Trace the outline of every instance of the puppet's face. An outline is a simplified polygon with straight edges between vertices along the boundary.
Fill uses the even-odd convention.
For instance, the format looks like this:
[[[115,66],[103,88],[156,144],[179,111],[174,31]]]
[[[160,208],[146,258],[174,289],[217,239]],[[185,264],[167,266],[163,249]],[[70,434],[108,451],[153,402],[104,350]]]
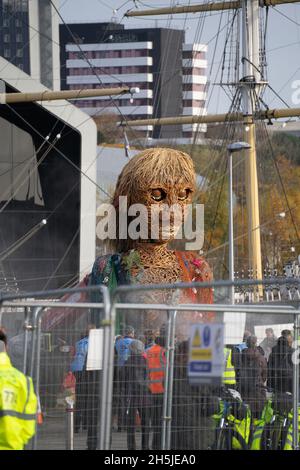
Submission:
[[[148,220],[144,222],[148,224],[148,240],[156,241],[160,243],[166,243],[173,239],[184,222],[184,218],[187,214],[187,210],[192,201],[193,188],[190,184],[178,183],[174,182],[174,185],[169,185],[157,183],[151,184],[150,187],[137,193],[135,197],[135,203],[143,204],[147,209],[147,214]]]
[[[143,151],[132,158],[123,169],[119,177],[113,199],[113,203],[119,214],[118,224],[127,223],[128,237],[123,243],[123,238],[118,239],[117,247],[119,251],[126,251],[131,248],[139,241],[165,243],[175,238],[180,238],[181,228],[186,214],[191,207],[192,196],[196,183],[196,178],[194,165],[190,156],[181,151],[168,148],[151,148]],[[122,217],[125,209],[121,209],[120,197],[128,197],[128,219]],[[135,206],[139,204],[139,209]],[[139,219],[137,223],[136,217]]]

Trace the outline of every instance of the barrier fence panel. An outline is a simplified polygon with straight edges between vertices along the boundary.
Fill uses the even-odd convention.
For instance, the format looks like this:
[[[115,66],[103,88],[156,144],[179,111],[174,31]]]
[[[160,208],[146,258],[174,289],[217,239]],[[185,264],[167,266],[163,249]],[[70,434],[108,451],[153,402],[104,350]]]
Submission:
[[[116,341],[114,352],[112,404],[112,423],[110,449],[183,449],[199,450],[210,449],[264,449],[268,450],[298,448],[298,412],[292,413],[299,405],[299,367],[296,358],[298,353],[294,341],[299,338],[299,324],[300,312],[294,305],[250,304],[229,305],[225,304],[185,304],[168,305],[159,302],[165,297],[162,292],[175,290],[171,287],[125,287],[117,289],[112,306],[112,316],[115,320],[116,332],[124,337]],[[224,324],[224,374],[220,384],[191,384],[188,374],[189,355],[191,344],[190,325],[205,323],[211,325],[218,323]],[[215,290],[223,283],[211,283]]]
[[[103,448],[104,436],[106,425],[106,396],[109,355],[108,349],[111,339],[111,329],[109,299],[106,288],[98,288],[97,292],[102,292],[101,302],[90,302],[90,295],[95,289],[80,289],[76,291],[64,291],[66,296],[63,302],[53,297],[49,300],[36,300],[16,299],[2,302],[2,311],[23,311],[23,320],[25,331],[20,331],[14,337],[3,315],[2,324],[7,330],[9,337],[8,351],[14,366],[32,376],[36,393],[39,401],[39,408],[37,416],[37,431],[28,448],[39,449],[89,449]],[[90,331],[89,348],[87,337]]]

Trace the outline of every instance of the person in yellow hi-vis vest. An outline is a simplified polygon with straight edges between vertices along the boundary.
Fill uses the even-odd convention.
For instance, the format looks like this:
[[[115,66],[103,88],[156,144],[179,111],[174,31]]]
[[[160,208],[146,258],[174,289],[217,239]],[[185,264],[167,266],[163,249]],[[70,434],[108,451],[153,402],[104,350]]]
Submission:
[[[225,347],[224,350],[224,365],[223,380],[223,384],[229,388],[236,388],[236,375],[234,366],[232,362],[232,349]],[[232,414],[228,416],[228,420],[232,422],[237,433],[239,433],[244,439],[247,445],[249,440],[250,428],[250,413],[248,409],[246,416],[245,416],[240,420]],[[234,437],[231,445],[233,449],[240,449],[240,445]]]
[[[223,380],[223,384],[226,385],[231,386],[231,387],[236,385],[236,376],[235,369],[232,363],[232,350],[229,348],[225,347],[224,350],[224,365]]]
[[[7,338],[4,332],[0,329],[0,450],[22,450],[26,444],[35,433],[36,425],[37,400],[33,386],[32,379],[26,376],[12,366],[10,359],[6,351]]]

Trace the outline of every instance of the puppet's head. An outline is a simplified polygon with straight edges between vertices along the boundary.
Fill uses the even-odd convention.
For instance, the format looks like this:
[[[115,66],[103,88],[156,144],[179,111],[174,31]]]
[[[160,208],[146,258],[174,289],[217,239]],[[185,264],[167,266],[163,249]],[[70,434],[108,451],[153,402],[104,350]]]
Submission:
[[[195,189],[195,171],[193,162],[190,156],[183,152],[177,150],[166,148],[151,148],[141,152],[132,158],[126,165],[119,176],[113,199],[113,204],[118,213],[120,209],[119,200],[119,196],[127,196],[127,202],[128,208],[134,204],[142,204],[147,208],[148,216],[148,224],[149,230],[147,238],[143,240],[133,240],[129,238],[126,240],[117,240],[117,244],[116,248],[119,252],[123,252],[135,247],[137,241],[142,241],[160,243],[166,243],[173,238],[178,228],[174,222],[174,216],[171,214],[171,228],[168,235],[160,233],[154,239],[150,232],[151,222],[151,214],[157,210],[163,212],[163,207],[177,205],[183,213],[188,203],[189,205],[192,200],[192,195]],[[120,214],[117,213],[118,226],[120,221]]]

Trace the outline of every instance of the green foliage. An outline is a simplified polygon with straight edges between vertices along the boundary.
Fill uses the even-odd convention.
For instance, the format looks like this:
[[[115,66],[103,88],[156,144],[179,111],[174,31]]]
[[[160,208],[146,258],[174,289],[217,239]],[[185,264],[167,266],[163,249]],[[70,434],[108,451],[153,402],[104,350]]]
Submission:
[[[283,156],[292,163],[297,164],[295,165],[300,165],[300,138],[296,136],[282,132],[278,132],[273,134],[272,141],[273,147],[276,151],[276,155],[280,155]]]
[[[300,205],[300,138],[284,133],[277,132],[269,138],[261,139],[257,144],[257,157],[260,203],[261,242],[263,265],[281,268],[291,257],[290,246],[296,246],[296,254],[300,254],[300,243],[294,226],[300,235],[300,215],[297,209]],[[177,147],[191,155],[195,164],[196,171],[207,179],[207,189],[203,188],[196,196],[197,201],[205,204],[205,240],[204,253],[208,251],[207,258],[214,268],[215,277],[226,277],[227,267],[228,248],[226,244],[228,240],[228,186],[224,163],[224,150],[226,153],[226,142],[223,147],[211,147],[207,145],[186,145]],[[238,239],[235,244],[236,248],[236,257],[235,264],[237,270],[248,270],[247,213],[244,181],[245,177],[243,164],[234,173],[238,182],[234,189],[236,196],[236,201],[234,224],[235,235]],[[283,183],[291,213],[289,212],[282,185]],[[282,220],[278,216],[282,211],[287,215]],[[210,184],[218,180],[218,184]],[[220,249],[214,251],[219,245]]]

